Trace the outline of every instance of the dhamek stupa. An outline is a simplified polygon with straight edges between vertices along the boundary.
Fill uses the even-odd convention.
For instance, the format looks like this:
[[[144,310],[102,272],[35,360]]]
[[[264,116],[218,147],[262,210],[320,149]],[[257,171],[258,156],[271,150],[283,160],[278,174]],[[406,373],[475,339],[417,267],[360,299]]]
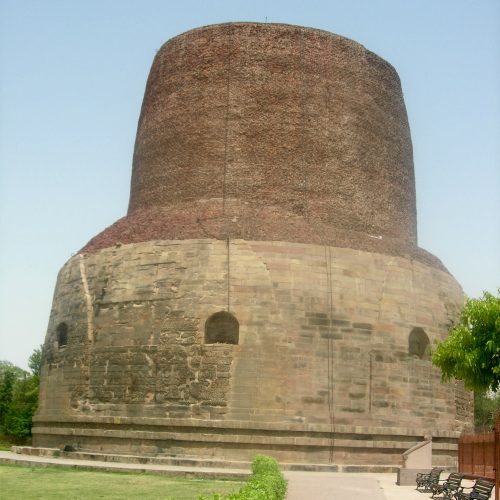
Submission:
[[[38,447],[71,447],[99,452],[247,460],[257,452],[270,454],[285,462],[347,465],[374,464],[391,467],[401,464],[401,453],[431,434],[435,464],[453,465],[460,431],[471,422],[470,396],[459,384],[440,384],[440,373],[429,360],[429,345],[444,338],[464,298],[460,286],[436,257],[418,247],[414,171],[409,127],[399,77],[391,65],[356,42],[324,31],[280,24],[233,23],[198,28],[169,40],[156,54],[146,87],[136,138],[128,214],[91,240],[63,266],[58,277],[44,350],[39,409],[34,421],[33,442]]]

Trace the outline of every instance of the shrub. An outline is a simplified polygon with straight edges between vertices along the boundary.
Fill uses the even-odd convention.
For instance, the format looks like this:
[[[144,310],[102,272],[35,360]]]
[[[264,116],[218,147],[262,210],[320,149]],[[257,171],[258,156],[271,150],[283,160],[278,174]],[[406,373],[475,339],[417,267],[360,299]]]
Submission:
[[[225,498],[227,500],[284,500],[287,488],[287,483],[280,470],[277,462],[274,458],[263,455],[256,455],[252,462],[252,476],[242,489],[237,493],[231,494]],[[199,496],[199,500],[224,500],[220,494],[214,494],[210,497]]]

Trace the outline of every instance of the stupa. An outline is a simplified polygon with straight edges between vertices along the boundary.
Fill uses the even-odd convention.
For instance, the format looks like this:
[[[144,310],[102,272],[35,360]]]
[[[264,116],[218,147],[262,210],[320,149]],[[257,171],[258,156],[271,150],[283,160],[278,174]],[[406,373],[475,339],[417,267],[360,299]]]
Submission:
[[[418,246],[414,171],[410,133],[399,77],[391,65],[353,40],[320,30],[280,24],[232,23],[199,28],[170,39],[156,54],[146,87],[136,138],[128,214],[88,242],[59,272],[44,349],[39,408],[34,420],[33,443],[40,447],[71,447],[98,452],[246,460],[257,452],[272,454],[283,463],[398,466],[402,452],[432,434],[435,465],[454,465],[459,433],[470,423],[471,397],[458,383],[443,384],[429,357],[429,345],[444,338],[463,301],[463,290],[438,259]]]

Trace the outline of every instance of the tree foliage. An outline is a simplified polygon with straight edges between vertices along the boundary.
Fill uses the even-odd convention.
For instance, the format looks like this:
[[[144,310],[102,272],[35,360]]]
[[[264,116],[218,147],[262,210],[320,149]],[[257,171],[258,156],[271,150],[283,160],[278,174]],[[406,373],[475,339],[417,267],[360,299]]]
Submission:
[[[37,408],[39,385],[39,376],[41,361],[41,348],[35,349],[29,360],[28,364],[32,373],[31,374],[7,361],[0,361],[0,432],[5,435],[17,438],[23,438],[31,435],[31,426],[32,418]]]
[[[495,392],[500,386],[500,289],[496,297],[485,291],[481,299],[468,299],[462,309],[458,324],[452,327],[449,337],[437,345],[432,355],[432,362],[442,370],[442,380],[447,381],[452,378],[463,380],[467,388],[483,392],[489,390]]]
[[[40,374],[42,359],[42,346],[39,346],[41,347],[35,349],[31,355],[28,361],[28,366],[30,369],[33,375],[35,375],[39,376]]]
[[[17,382],[27,375],[25,371],[18,367],[7,361],[0,361],[0,430],[3,430],[6,417],[13,399],[14,388]]]
[[[474,395],[474,420],[476,432],[487,432],[494,429],[496,417],[500,411],[500,393],[494,394],[482,392],[476,392]]]

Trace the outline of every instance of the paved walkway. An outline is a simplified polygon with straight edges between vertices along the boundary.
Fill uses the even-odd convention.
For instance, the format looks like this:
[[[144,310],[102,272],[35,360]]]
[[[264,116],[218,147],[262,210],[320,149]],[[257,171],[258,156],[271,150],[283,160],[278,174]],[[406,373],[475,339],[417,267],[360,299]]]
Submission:
[[[332,500],[337,499],[358,500],[427,500],[430,495],[416,490],[414,486],[396,486],[396,474],[366,473],[351,473],[303,472],[299,471],[295,472],[285,471],[284,475],[289,482],[287,500]]]
[[[284,475],[288,481],[288,491],[287,500],[333,500],[337,499],[358,500],[426,500],[431,496],[427,493],[421,493],[412,486],[396,486],[396,474],[368,473],[341,473],[290,471],[285,471]],[[5,451],[0,451],[0,463],[17,464],[27,466],[53,466],[58,467],[121,471],[143,473],[154,473],[168,475],[216,478],[224,477],[238,479],[249,477],[250,471],[246,470],[219,468],[175,466],[167,465],[123,463],[23,455]]]

